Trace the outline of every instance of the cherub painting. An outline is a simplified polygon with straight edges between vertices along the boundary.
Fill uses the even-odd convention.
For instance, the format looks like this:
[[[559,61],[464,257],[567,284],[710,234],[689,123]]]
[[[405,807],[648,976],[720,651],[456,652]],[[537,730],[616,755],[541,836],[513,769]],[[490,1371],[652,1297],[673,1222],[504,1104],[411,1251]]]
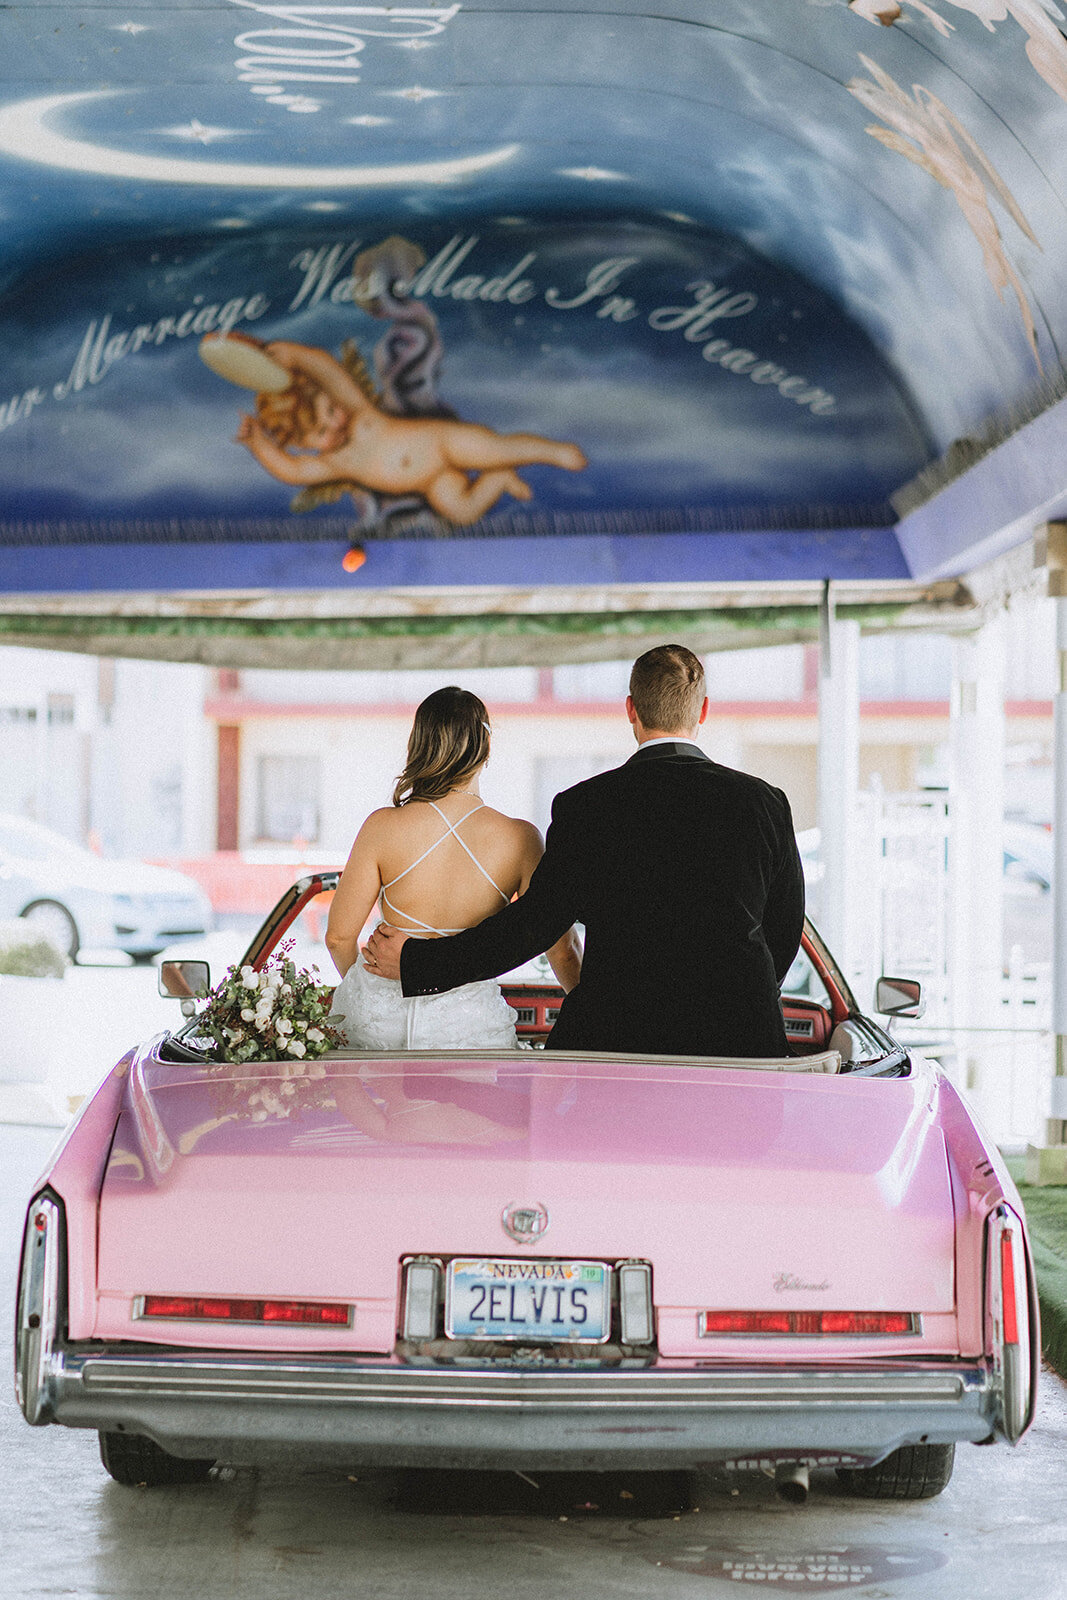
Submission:
[[[500,434],[487,427],[451,419],[391,416],[378,405],[376,398],[325,350],[279,341],[265,345],[265,354],[288,371],[292,382],[284,391],[257,395],[256,415],[243,417],[236,437],[271,475],[288,484],[310,486],[341,481],[354,483],[376,494],[397,497],[417,495],[444,519],[462,526],[479,520],[506,493],[519,500],[530,500],[532,492],[514,469],[540,462],[575,472],[587,464],[578,446],[526,433]]]
[[[846,88],[885,126],[869,125],[865,131],[889,149],[905,157],[953,195],[966,222],[981,247],[985,269],[999,298],[1003,301],[1005,288],[1012,288],[1020,309],[1028,343],[1041,369],[1034,318],[1020,277],[1009,259],[992,207],[995,198],[1028,240],[1040,250],[1036,236],[1009,189],[974,138],[942,100],[921,85],[913,85],[911,96],[887,73],[863,53],[859,58],[871,77],[851,79]]]
[[[406,241],[391,240],[356,259],[354,298],[373,315],[389,318],[393,325],[376,349],[377,386],[354,343],[347,341],[338,360],[325,349],[282,340],[261,345],[243,335],[208,336],[201,344],[201,356],[219,373],[257,391],[255,414],[243,416],[235,437],[275,479],[302,488],[293,509],[307,509],[350,492],[368,522],[427,507],[452,524],[463,526],[479,521],[506,494],[525,502],[533,493],[516,470],[536,463],[579,472],[587,461],[578,445],[529,433],[502,434],[486,426],[460,420],[436,399],[436,378],[442,353],[435,320],[427,307],[397,292],[391,270],[417,249]]]
[[[1067,42],[1055,22],[1063,20],[1064,13],[1055,0],[946,0],[951,4],[976,16],[989,32],[994,32],[997,23],[1013,18],[1027,35],[1026,53],[1035,70],[1061,98],[1067,100]],[[867,21],[889,27],[902,19],[903,13],[898,0],[849,0],[849,8]],[[945,38],[954,31],[954,26],[923,0],[908,0],[913,9],[922,13]]]

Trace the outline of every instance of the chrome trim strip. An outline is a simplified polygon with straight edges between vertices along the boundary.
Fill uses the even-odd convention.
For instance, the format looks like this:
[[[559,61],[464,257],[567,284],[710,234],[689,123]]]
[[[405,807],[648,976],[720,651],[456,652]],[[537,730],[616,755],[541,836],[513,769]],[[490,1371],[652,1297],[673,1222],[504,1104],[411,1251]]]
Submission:
[[[986,1223],[986,1315],[993,1360],[993,1382],[997,1397],[996,1426],[1010,1444],[1016,1444],[1031,1424],[1034,1405],[1034,1341],[1031,1326],[1030,1294],[1026,1260],[1026,1236],[1021,1220],[1010,1206],[1002,1202],[990,1213]],[[1006,1342],[1004,1326],[1004,1301],[1000,1259],[1001,1239],[1007,1234],[1011,1238],[1013,1275],[1012,1287],[1019,1338],[1014,1344]]]
[[[86,1392],[256,1398],[323,1398],[404,1405],[581,1408],[591,1406],[661,1407],[665,1406],[772,1407],[955,1405],[967,1392],[984,1392],[990,1381],[981,1368],[899,1373],[890,1368],[857,1374],[840,1370],[698,1374],[684,1371],[665,1375],[649,1369],[610,1373],[556,1373],[540,1370],[496,1372],[354,1364],[326,1358],[301,1360],[179,1356],[172,1357],[66,1353],[56,1358],[55,1373],[60,1389]]]
[[[35,1426],[53,1420],[56,1358],[54,1348],[58,1332],[60,1265],[63,1231],[63,1218],[60,1205],[46,1194],[32,1202],[27,1212],[16,1315],[16,1395],[27,1422]],[[36,1216],[43,1216],[43,1225],[39,1230],[35,1225]]]

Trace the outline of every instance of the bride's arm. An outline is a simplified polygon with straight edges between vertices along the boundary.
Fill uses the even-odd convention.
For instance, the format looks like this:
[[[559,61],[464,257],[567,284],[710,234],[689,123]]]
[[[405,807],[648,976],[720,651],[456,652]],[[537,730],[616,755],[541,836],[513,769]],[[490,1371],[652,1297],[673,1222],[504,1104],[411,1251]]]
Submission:
[[[568,993],[579,983],[583,951],[576,929],[572,926],[545,953],[560,986]],[[533,873],[544,852],[544,843],[538,830],[531,825],[529,832],[530,836],[522,870],[522,877],[518,893],[519,897],[525,893]]]
[[[547,958],[561,987],[568,993],[577,986],[580,976],[583,951],[576,929],[572,926],[562,938],[546,952]]]
[[[342,978],[354,963],[359,953],[359,936],[373,910],[381,885],[378,860],[383,818],[392,814],[388,811],[371,813],[359,831],[340,879],[329,913],[325,942],[336,967]]]

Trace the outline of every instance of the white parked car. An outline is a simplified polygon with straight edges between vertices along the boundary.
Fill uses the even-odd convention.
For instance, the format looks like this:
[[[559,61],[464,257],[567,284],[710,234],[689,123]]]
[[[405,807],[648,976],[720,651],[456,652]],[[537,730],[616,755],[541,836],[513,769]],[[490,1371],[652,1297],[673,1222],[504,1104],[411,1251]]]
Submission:
[[[140,959],[150,958],[176,939],[204,934],[215,922],[209,900],[195,880],[179,872],[138,861],[105,859],[36,822],[11,814],[0,814],[0,918],[21,916],[45,932],[73,960],[80,949],[118,949]]]

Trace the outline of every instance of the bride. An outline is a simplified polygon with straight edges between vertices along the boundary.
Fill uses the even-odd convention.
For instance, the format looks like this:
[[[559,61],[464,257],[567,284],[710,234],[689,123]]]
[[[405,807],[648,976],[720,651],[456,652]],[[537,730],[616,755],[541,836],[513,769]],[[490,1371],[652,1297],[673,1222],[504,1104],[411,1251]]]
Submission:
[[[453,685],[434,692],[417,709],[408,743],[407,762],[396,783],[392,806],[374,811],[360,829],[335,894],[324,939],[341,977],[334,996],[334,1013],[344,1016],[339,1026],[351,1048],[375,1050],[423,1048],[516,1048],[515,1016],[494,981],[475,982],[441,994],[404,998],[399,982],[369,972],[359,949],[359,935],[377,903],[384,923],[416,937],[445,936],[475,925],[524,892],[543,852],[543,840],[534,825],[488,808],[479,795],[479,778],[489,756],[490,734],[486,708],[477,696]],[[578,983],[582,950],[573,928],[546,953],[559,983],[567,992]]]

